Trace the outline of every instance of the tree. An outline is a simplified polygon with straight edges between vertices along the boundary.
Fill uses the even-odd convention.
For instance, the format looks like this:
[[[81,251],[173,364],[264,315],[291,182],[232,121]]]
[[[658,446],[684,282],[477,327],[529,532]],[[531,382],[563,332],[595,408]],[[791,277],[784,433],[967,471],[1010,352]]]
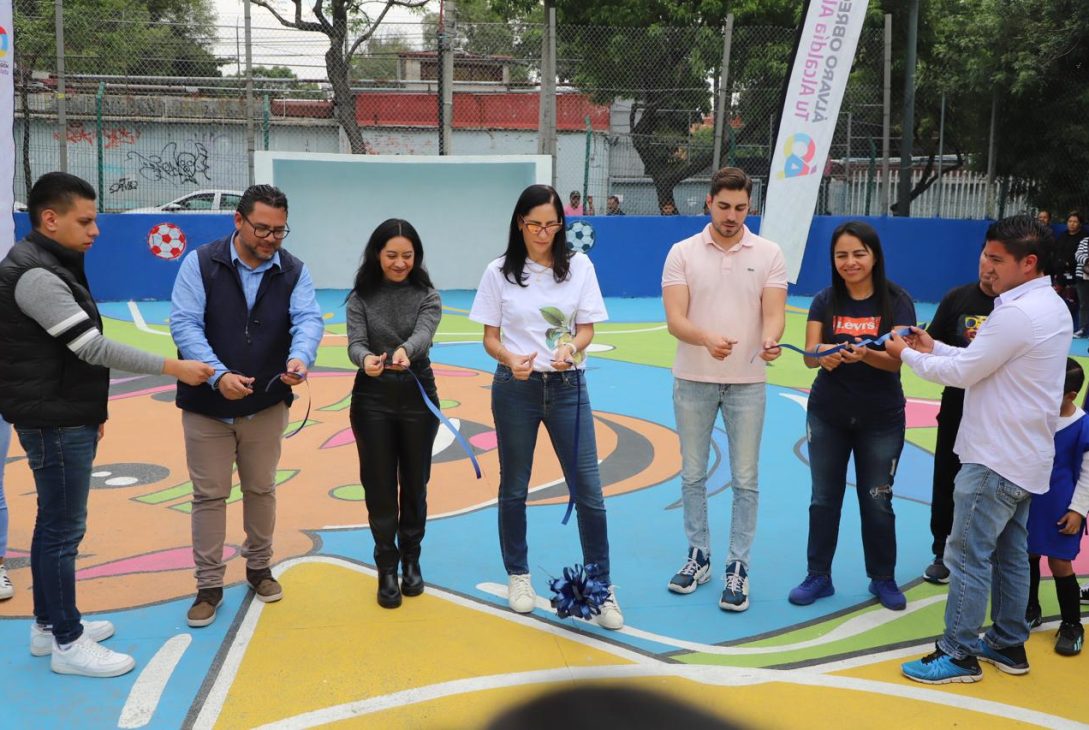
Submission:
[[[389,82],[398,80],[399,53],[415,50],[407,37],[400,33],[390,33],[380,36],[372,36],[362,47],[362,52],[354,57],[351,62],[352,70],[352,78],[369,82]]]
[[[299,30],[324,34],[328,40],[329,47],[325,54],[326,73],[334,95],[334,115],[348,139],[352,154],[366,154],[367,150],[356,116],[355,98],[350,86],[350,71],[353,58],[362,45],[371,39],[392,7],[418,8],[426,5],[427,0],[378,0],[370,4],[380,8],[375,16],[364,11],[365,0],[315,0],[311,9],[314,20],[304,18],[302,0],[289,0],[295,11],[290,18],[280,13],[273,5],[271,0],[252,0],[253,3],[268,10],[281,25]]]

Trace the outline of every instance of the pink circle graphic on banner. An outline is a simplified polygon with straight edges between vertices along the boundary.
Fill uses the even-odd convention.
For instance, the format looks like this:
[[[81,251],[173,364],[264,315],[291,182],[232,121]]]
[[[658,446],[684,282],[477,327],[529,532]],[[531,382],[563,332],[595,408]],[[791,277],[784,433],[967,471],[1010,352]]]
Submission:
[[[172,223],[160,223],[151,228],[147,237],[147,244],[152,254],[161,259],[168,260],[178,260],[185,250],[187,241],[185,233],[176,225]]]

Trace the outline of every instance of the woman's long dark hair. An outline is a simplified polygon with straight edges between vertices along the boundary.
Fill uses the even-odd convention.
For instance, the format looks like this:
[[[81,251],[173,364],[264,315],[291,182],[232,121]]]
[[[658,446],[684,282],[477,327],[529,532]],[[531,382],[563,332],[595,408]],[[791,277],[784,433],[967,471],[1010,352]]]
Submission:
[[[407,284],[424,289],[433,289],[433,284],[424,266],[424,252],[421,240],[415,228],[406,220],[391,218],[378,225],[371,235],[363,254],[362,262],[356,274],[353,290],[363,300],[378,290],[385,279],[379,259],[380,253],[392,238],[400,236],[410,240],[414,253],[413,267],[406,278]]]
[[[527,255],[526,245],[519,224],[532,209],[543,204],[552,204],[556,212],[557,221],[562,225],[553,238],[552,253],[554,278],[558,283],[566,280],[569,275],[571,253],[567,247],[565,218],[559,196],[551,186],[537,184],[527,187],[519,197],[510,221],[509,235],[502,272],[506,280],[524,287],[526,278],[524,271]]]
[[[826,342],[831,336],[834,317],[845,312],[851,299],[845,282],[837,270],[835,258],[835,245],[844,234],[854,235],[872,255],[874,262],[871,274],[874,294],[880,316],[879,335],[887,333],[897,323],[893,322],[893,301],[902,294],[902,289],[887,279],[885,268],[885,259],[879,236],[873,227],[863,221],[848,221],[837,227],[833,232],[830,253],[832,276],[832,306],[825,319],[824,325]]]

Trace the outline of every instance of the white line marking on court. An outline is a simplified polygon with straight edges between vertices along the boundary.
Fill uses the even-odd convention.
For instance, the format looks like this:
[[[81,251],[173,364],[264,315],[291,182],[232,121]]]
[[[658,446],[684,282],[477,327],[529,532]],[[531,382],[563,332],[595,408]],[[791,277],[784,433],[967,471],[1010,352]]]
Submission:
[[[755,647],[733,646],[723,646],[689,641],[645,631],[627,625],[616,632],[640,639],[699,653],[723,656],[743,656],[776,654],[824,645],[854,637],[933,604],[946,600],[944,593],[910,602],[905,610],[892,615],[883,610],[874,610],[849,619],[824,635],[810,640],[784,645]],[[508,590],[506,585],[485,582],[476,585],[477,590],[506,599]],[[550,602],[537,596],[537,608],[552,611]]]
[[[154,329],[148,326],[139,309],[134,300],[128,301],[128,308],[134,323],[138,330],[152,334],[170,337],[170,333]]]
[[[299,714],[260,726],[259,730],[293,730],[318,726],[382,711],[453,696],[508,687],[612,679],[628,679],[638,677],[677,677],[709,685],[728,686],[754,685],[772,682],[849,690],[890,697],[905,698],[1036,724],[1045,727],[1072,727],[1085,728],[1089,726],[1034,710],[913,685],[819,674],[803,670],[769,670],[699,665],[645,664],[587,667],[569,667],[460,679],[402,691]]]
[[[190,645],[193,637],[186,633],[176,635],[167,640],[142,670],[130,691],[126,702],[121,712],[118,724],[118,728],[140,728],[148,724],[153,716],[166,686],[182,656]]]
[[[236,633],[234,640],[193,725],[194,730],[211,730],[215,726],[266,604],[253,599]],[[550,622],[544,622],[448,592],[429,584],[426,594],[439,597],[454,604],[534,629],[555,637],[561,638],[612,654],[620,659],[639,664],[658,665],[658,661],[631,650],[596,640],[592,637],[570,631]],[[274,575],[278,578],[287,570],[297,565],[316,563],[338,566],[373,577],[377,576],[377,570],[340,559],[322,556],[307,556],[286,561],[273,568]]]

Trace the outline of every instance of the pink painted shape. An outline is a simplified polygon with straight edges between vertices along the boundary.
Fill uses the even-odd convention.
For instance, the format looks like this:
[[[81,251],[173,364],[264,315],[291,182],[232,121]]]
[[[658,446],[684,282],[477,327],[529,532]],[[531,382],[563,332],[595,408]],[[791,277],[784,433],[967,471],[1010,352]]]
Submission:
[[[938,401],[908,398],[906,405],[906,428],[926,428],[937,427],[937,415],[940,408],[940,402]]]
[[[450,370],[438,368],[433,368],[433,372],[436,376],[449,377],[476,377],[477,373],[472,371]]]
[[[354,435],[351,428],[342,430],[330,438],[321,445],[320,449],[329,449],[355,443]]]
[[[30,556],[30,553],[24,551],[12,549],[9,548],[5,556],[2,557],[11,558],[26,558]]]
[[[497,448],[497,436],[495,431],[491,431],[476,434],[468,439],[471,445],[482,450],[491,450]]]
[[[76,580],[84,580],[140,573],[161,572],[184,569],[193,569],[192,547],[179,547],[118,560],[77,571]],[[231,545],[224,545],[224,562],[239,554],[239,547]]]

